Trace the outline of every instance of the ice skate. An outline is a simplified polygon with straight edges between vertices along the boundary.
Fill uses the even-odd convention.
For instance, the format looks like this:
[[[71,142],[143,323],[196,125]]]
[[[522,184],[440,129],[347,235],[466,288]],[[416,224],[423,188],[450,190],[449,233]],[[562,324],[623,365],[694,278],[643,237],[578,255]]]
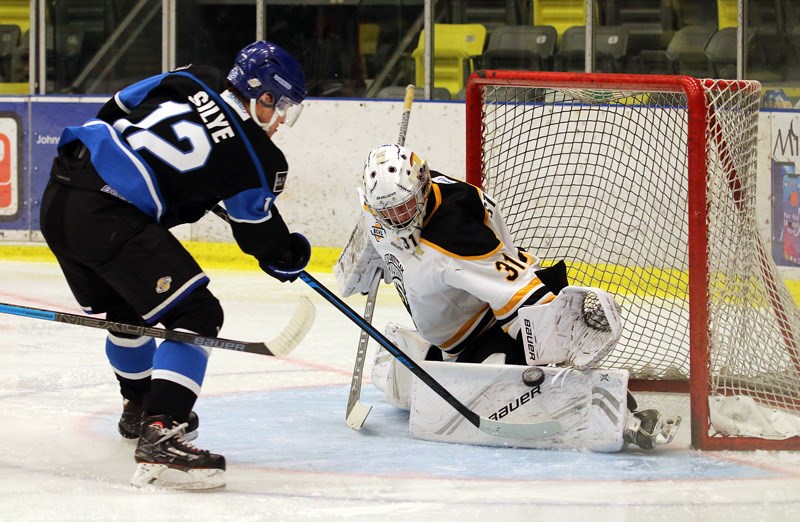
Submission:
[[[633,444],[643,449],[649,450],[653,449],[658,445],[667,444],[673,440],[681,421],[681,417],[667,418],[663,418],[662,414],[656,410],[651,409],[630,413],[628,420],[623,436],[624,441],[629,444]]]
[[[140,434],[143,413],[142,402],[123,399],[123,411],[118,424],[118,431],[125,439],[138,439]],[[189,415],[187,423],[186,434],[183,438],[188,441],[194,440],[198,436],[199,418],[193,410]]]
[[[137,469],[131,480],[131,484],[138,487],[150,486],[166,489],[183,489],[192,490],[220,488],[225,485],[224,473],[226,465],[224,456],[199,449],[188,443],[184,438],[186,423],[179,424],[168,415],[148,416],[142,421],[140,438],[135,453]]]

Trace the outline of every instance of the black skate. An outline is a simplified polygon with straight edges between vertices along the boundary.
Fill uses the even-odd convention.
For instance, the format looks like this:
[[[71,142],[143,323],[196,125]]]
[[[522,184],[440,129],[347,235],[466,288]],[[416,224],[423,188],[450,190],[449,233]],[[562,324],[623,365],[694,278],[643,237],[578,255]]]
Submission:
[[[224,456],[215,454],[197,448],[187,442],[184,437],[186,423],[180,424],[167,415],[148,416],[142,421],[139,441],[135,453],[137,469],[131,480],[131,484],[138,487],[149,486],[172,489],[211,489],[225,486],[224,472],[226,465]]]
[[[673,440],[681,421],[681,417],[677,417],[664,419],[661,413],[653,409],[649,409],[629,414],[628,423],[623,434],[623,438],[626,443],[633,444],[643,449],[649,450],[654,449],[657,445],[666,444]]]
[[[143,411],[141,402],[123,399],[123,412],[119,421],[118,426],[119,433],[126,439],[138,439],[140,434]],[[198,435],[199,419],[196,413],[193,410],[189,415],[186,431],[185,440],[190,441],[195,439]]]

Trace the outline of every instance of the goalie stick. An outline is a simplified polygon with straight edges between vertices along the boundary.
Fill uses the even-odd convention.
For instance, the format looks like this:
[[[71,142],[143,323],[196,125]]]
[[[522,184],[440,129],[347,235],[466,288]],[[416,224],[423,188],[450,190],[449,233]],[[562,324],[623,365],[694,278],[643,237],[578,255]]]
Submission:
[[[186,332],[111,321],[87,316],[4,303],[0,303],[0,313],[58,322],[107,330],[111,332],[125,333],[140,336],[145,336],[203,346],[270,356],[284,356],[290,353],[306,335],[314,321],[315,311],[313,303],[307,297],[302,297],[289,322],[282,332],[275,338],[267,342],[246,342],[215,337],[208,337]]]
[[[466,406],[454,396],[413,360],[339,298],[307,272],[303,271],[298,276],[328,301],[341,311],[357,325],[365,331],[401,363],[432,390],[481,431],[495,436],[519,439],[533,439],[553,435],[559,432],[561,427],[559,421],[551,420],[534,423],[513,423],[497,421],[481,416]]]
[[[346,422],[349,427],[360,431],[373,406],[364,404],[360,400],[363,373],[369,338],[368,334],[362,329],[360,335],[356,358],[354,366],[346,412]],[[382,274],[379,270],[373,277],[365,306],[364,317],[365,322],[371,323]]]
[[[356,358],[351,383],[350,392],[346,409],[346,422],[349,427],[356,430],[360,430],[371,410],[372,406],[363,404],[360,400],[363,373],[369,338],[366,330],[362,329],[360,335]],[[405,142],[411,110],[415,92],[415,87],[412,83],[406,87],[398,141],[398,145],[404,146]],[[380,270],[373,278],[368,295],[363,318],[367,323],[371,323],[381,278]]]

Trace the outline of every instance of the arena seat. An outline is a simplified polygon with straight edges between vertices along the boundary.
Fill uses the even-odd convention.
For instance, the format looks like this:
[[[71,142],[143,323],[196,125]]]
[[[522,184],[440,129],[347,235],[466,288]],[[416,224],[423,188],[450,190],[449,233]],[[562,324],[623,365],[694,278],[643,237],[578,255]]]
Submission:
[[[538,70],[552,70],[554,56],[558,34],[555,27],[549,26],[507,25],[499,27],[493,31],[490,36],[486,51],[482,54],[481,67],[487,69]]]
[[[692,76],[707,76],[707,58],[705,52],[705,48],[716,31],[716,26],[708,25],[691,25],[679,29],[674,35],[665,51],[651,50],[643,50],[636,59],[634,69],[638,72],[646,74],[684,74]]]
[[[558,46],[562,45],[564,33],[571,27],[586,24],[586,0],[533,0],[533,25],[548,25],[552,26],[557,30],[558,36]],[[599,13],[599,9],[595,9],[595,13]]]
[[[665,50],[675,31],[675,18],[672,6],[672,0],[607,0],[605,15],[605,24],[609,26],[620,25],[625,26],[628,30],[629,35],[628,52],[631,57],[637,55],[643,50]]]
[[[434,51],[433,55],[434,81],[434,87],[444,87],[450,92],[451,96],[464,88],[466,84],[466,80],[475,68],[475,63],[483,53],[487,32],[485,27],[481,24],[450,24],[436,23],[434,27]],[[412,53],[416,69],[415,76],[415,82],[417,86],[425,84],[423,59],[425,38],[423,29],[419,36],[417,47]]]
[[[709,76],[713,78],[720,78],[735,79],[737,74],[737,33],[738,29],[734,26],[721,29],[714,34],[705,49],[708,64]]]
[[[11,78],[11,59],[13,51],[18,47],[20,40],[21,30],[19,26],[15,24],[2,24],[0,27],[0,82],[8,82]]]
[[[595,30],[594,40],[595,66],[594,70],[598,72],[624,72],[627,68],[628,42],[628,29],[623,26],[597,26]],[[555,69],[560,71],[581,72],[585,71],[585,26],[574,26],[565,31],[561,46],[555,55]]]

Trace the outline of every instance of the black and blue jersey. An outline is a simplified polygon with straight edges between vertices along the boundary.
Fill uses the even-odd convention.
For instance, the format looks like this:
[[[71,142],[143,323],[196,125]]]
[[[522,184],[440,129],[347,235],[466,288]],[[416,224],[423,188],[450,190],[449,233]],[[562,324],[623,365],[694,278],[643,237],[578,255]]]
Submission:
[[[93,166],[105,184],[104,190],[132,204],[155,221],[169,226],[196,221],[219,202],[223,202],[228,211],[234,236],[243,251],[260,259],[273,260],[289,248],[289,232],[275,205],[275,200],[284,188],[288,171],[287,158],[250,116],[241,101],[230,91],[221,91],[209,82],[216,76],[208,67],[189,66],[148,78],[124,88],[103,106],[96,117],[79,126],[66,127],[61,137],[59,149],[79,140],[89,150]]]

